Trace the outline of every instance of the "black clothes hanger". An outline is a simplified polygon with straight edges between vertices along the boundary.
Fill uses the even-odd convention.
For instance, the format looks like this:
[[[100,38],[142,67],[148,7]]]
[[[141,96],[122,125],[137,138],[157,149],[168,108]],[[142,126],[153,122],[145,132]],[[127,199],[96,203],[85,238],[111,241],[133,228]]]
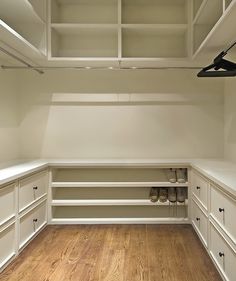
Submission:
[[[212,64],[208,66],[203,68],[197,75],[199,77],[231,77],[236,76],[236,63],[224,59],[224,58],[228,51],[236,45],[236,40],[229,48],[224,51],[221,52],[214,60]],[[213,69],[215,70],[210,70]]]

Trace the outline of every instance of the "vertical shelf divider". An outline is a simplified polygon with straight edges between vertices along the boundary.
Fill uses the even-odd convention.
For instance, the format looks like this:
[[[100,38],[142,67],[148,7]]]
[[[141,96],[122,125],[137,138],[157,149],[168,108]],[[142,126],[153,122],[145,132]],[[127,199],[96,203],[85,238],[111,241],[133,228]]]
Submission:
[[[118,60],[121,60],[122,58],[122,0],[118,0]]]

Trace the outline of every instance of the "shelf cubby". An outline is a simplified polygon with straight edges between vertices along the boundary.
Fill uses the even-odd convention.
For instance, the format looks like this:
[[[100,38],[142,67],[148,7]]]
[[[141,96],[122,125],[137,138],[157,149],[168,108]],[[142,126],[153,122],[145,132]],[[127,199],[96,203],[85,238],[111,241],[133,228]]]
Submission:
[[[187,53],[186,40],[187,40],[186,27],[185,25],[164,25],[153,27],[145,26],[130,26],[126,25],[123,29],[122,34],[122,57],[127,58],[137,57],[138,58],[153,58],[157,57],[162,58],[168,58],[173,57],[177,58],[186,57]]]
[[[91,219],[91,218],[95,219],[108,218],[112,219],[123,218],[123,219],[128,218],[170,218],[168,217],[187,218],[187,206],[183,205],[184,206],[178,206],[176,212],[173,209],[177,206],[52,206],[52,215],[53,219]]]
[[[46,55],[46,24],[44,20],[45,18],[43,13],[45,6],[45,2],[43,1],[32,0],[30,1],[24,0],[22,1],[4,0],[1,3],[0,17],[3,23],[9,26],[9,33],[12,29],[12,35],[20,39],[25,39],[29,43],[28,46],[32,45],[34,47],[39,50],[42,54]],[[13,4],[16,11],[16,13],[12,13],[12,8]],[[12,43],[8,41],[9,45]],[[1,25],[4,26],[4,24]]]
[[[187,2],[184,0],[122,0],[122,23],[129,24],[151,24],[155,23],[160,24],[180,24],[187,23]]]
[[[206,0],[193,0],[193,18],[195,18],[198,13],[199,10],[201,6],[204,2]]]
[[[118,5],[117,0],[69,0],[71,1],[65,0],[51,0],[51,19],[52,23],[99,23],[97,24],[105,23],[109,23],[114,24],[118,22]]]
[[[204,0],[194,20],[193,25],[193,48],[194,52],[196,52],[215,25],[219,20],[223,14],[223,4],[222,0],[218,0],[212,1],[208,0]]]
[[[51,31],[52,35],[51,50],[51,56],[54,57],[116,57],[118,54],[118,31],[116,26],[105,25],[97,26],[90,25],[64,24],[54,24]]]

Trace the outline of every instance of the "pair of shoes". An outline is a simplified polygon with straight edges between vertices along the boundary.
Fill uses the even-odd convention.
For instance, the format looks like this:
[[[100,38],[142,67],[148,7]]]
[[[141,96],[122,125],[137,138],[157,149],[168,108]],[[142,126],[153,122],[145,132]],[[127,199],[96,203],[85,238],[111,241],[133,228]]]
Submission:
[[[176,188],[172,187],[166,188],[158,188],[152,187],[150,191],[149,197],[151,202],[157,202],[158,200],[163,203],[168,201],[169,199],[169,202],[174,203],[177,201],[181,203],[185,202],[185,201],[187,198],[187,188],[185,187],[180,187]]]
[[[183,168],[175,169],[171,168],[167,170],[167,177],[169,181],[169,182],[174,183],[178,182],[179,183],[185,183],[187,180],[187,170],[185,169],[181,169]]]
[[[181,203],[184,203],[187,198],[187,188],[183,187],[178,187],[177,190],[177,201]]]
[[[167,188],[158,188],[152,187],[150,191],[149,197],[151,202],[157,202],[159,200],[161,202],[166,202],[168,197],[168,192]]]

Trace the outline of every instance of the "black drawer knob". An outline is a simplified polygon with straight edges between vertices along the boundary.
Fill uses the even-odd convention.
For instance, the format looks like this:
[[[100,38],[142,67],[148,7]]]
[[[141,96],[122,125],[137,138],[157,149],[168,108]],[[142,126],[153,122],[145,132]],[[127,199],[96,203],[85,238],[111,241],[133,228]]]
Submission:
[[[198,221],[200,221],[200,218],[198,217],[195,219]]]
[[[35,186],[34,185],[33,190],[37,190],[38,188],[39,187]]]
[[[199,190],[200,190],[200,186],[196,186],[196,189]]]
[[[33,219],[33,222],[37,222],[39,220],[37,219]]]
[[[224,253],[223,252],[219,252],[219,256],[222,257],[224,257]]]
[[[219,212],[224,212],[224,208],[219,208]]]

